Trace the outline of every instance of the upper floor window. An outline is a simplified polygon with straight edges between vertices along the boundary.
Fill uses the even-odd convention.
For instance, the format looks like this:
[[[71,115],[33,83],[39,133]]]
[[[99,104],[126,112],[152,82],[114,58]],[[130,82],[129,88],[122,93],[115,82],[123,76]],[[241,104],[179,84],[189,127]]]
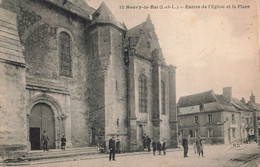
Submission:
[[[235,124],[235,114],[232,114],[232,124]]]
[[[60,63],[60,74],[66,76],[71,76],[72,74],[71,56],[71,38],[69,34],[63,31],[59,35],[59,45]]]
[[[213,130],[214,129],[208,129],[208,137],[213,137],[214,134],[212,133],[214,133]]]
[[[165,107],[165,85],[164,81],[161,81],[161,102],[162,114],[166,114]]]
[[[145,113],[146,111],[147,113],[147,99],[146,95],[147,97],[146,90],[147,90],[146,83],[146,79],[145,75],[141,74],[138,79],[139,87],[139,112]]]
[[[208,123],[212,123],[212,114],[208,114]]]
[[[198,124],[198,116],[194,116],[194,123],[197,124]]]

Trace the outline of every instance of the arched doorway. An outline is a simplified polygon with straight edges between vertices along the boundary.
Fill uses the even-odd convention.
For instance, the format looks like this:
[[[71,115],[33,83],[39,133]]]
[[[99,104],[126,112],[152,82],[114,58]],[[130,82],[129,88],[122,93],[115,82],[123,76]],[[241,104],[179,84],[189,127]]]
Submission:
[[[54,115],[50,106],[44,103],[39,103],[35,105],[34,106],[31,111],[31,115],[29,125],[29,137],[31,145],[31,150],[38,150],[42,149],[42,147],[41,134],[42,134],[44,130],[46,130],[49,138],[48,148],[55,148],[55,130],[54,119]]]

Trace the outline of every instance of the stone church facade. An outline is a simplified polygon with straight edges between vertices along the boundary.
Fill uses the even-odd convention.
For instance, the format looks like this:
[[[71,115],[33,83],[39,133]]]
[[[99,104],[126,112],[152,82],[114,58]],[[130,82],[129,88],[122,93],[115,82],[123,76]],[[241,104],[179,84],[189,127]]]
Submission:
[[[61,136],[66,135],[68,147],[77,147],[96,146],[107,142],[111,136],[119,135],[121,139],[121,146],[123,151],[134,151],[139,149],[142,144],[142,136],[147,133],[152,139],[157,140],[165,139],[169,147],[177,147],[177,133],[175,67],[165,63],[153,25],[149,15],[143,23],[129,30],[122,23],[118,22],[104,2],[97,10],[90,7],[85,1],[35,0],[1,0],[0,5],[0,118],[0,153],[5,157],[20,155],[32,150],[37,150],[42,148],[40,136],[45,129],[50,138],[49,147],[59,149]]]

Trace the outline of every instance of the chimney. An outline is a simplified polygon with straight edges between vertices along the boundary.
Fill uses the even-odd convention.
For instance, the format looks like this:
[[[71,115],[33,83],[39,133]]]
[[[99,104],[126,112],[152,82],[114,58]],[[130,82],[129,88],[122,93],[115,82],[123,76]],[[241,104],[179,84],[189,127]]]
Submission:
[[[246,101],[243,96],[242,99],[240,101],[245,104],[246,104]]]
[[[232,87],[224,87],[223,90],[223,95],[227,100],[230,104],[231,103],[232,93]]]
[[[255,103],[255,97],[252,91],[251,90],[250,102]]]

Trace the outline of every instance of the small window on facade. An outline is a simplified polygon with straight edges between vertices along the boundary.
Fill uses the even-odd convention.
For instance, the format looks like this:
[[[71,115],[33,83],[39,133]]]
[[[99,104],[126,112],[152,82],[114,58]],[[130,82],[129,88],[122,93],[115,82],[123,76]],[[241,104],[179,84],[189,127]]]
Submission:
[[[260,117],[258,115],[257,120],[260,121]]]
[[[150,48],[150,42],[147,42],[147,48]]]
[[[204,103],[201,103],[200,106],[200,111],[203,111],[204,109]]]
[[[191,130],[189,130],[189,133],[190,137],[193,137],[193,131]]]
[[[161,102],[162,114],[166,115],[164,114],[166,114],[165,107],[165,86],[164,81],[161,81]]]
[[[232,124],[235,124],[235,114],[232,114]]]
[[[249,119],[247,117],[246,119],[246,124],[250,123],[249,122]]]
[[[139,83],[139,112],[146,113],[147,111],[147,99],[146,95],[147,97],[146,90],[147,90],[146,83],[146,79],[145,75],[141,74],[139,77],[138,81]]]
[[[236,131],[234,127],[232,130],[232,137],[235,138],[236,138]]]
[[[66,76],[70,76],[72,75],[71,58],[71,38],[69,34],[65,32],[61,32],[59,35],[59,41],[60,47],[59,45],[60,63],[60,74]]]
[[[198,116],[194,116],[194,123],[197,124],[198,124]]]
[[[182,126],[184,125],[183,121],[183,117],[179,117],[179,125]]]
[[[212,123],[212,114],[208,114],[208,123]]]
[[[213,129],[208,129],[208,137],[213,137]]]
[[[197,130],[193,131],[195,132],[194,135],[194,137],[198,137],[199,135],[199,131]]]

